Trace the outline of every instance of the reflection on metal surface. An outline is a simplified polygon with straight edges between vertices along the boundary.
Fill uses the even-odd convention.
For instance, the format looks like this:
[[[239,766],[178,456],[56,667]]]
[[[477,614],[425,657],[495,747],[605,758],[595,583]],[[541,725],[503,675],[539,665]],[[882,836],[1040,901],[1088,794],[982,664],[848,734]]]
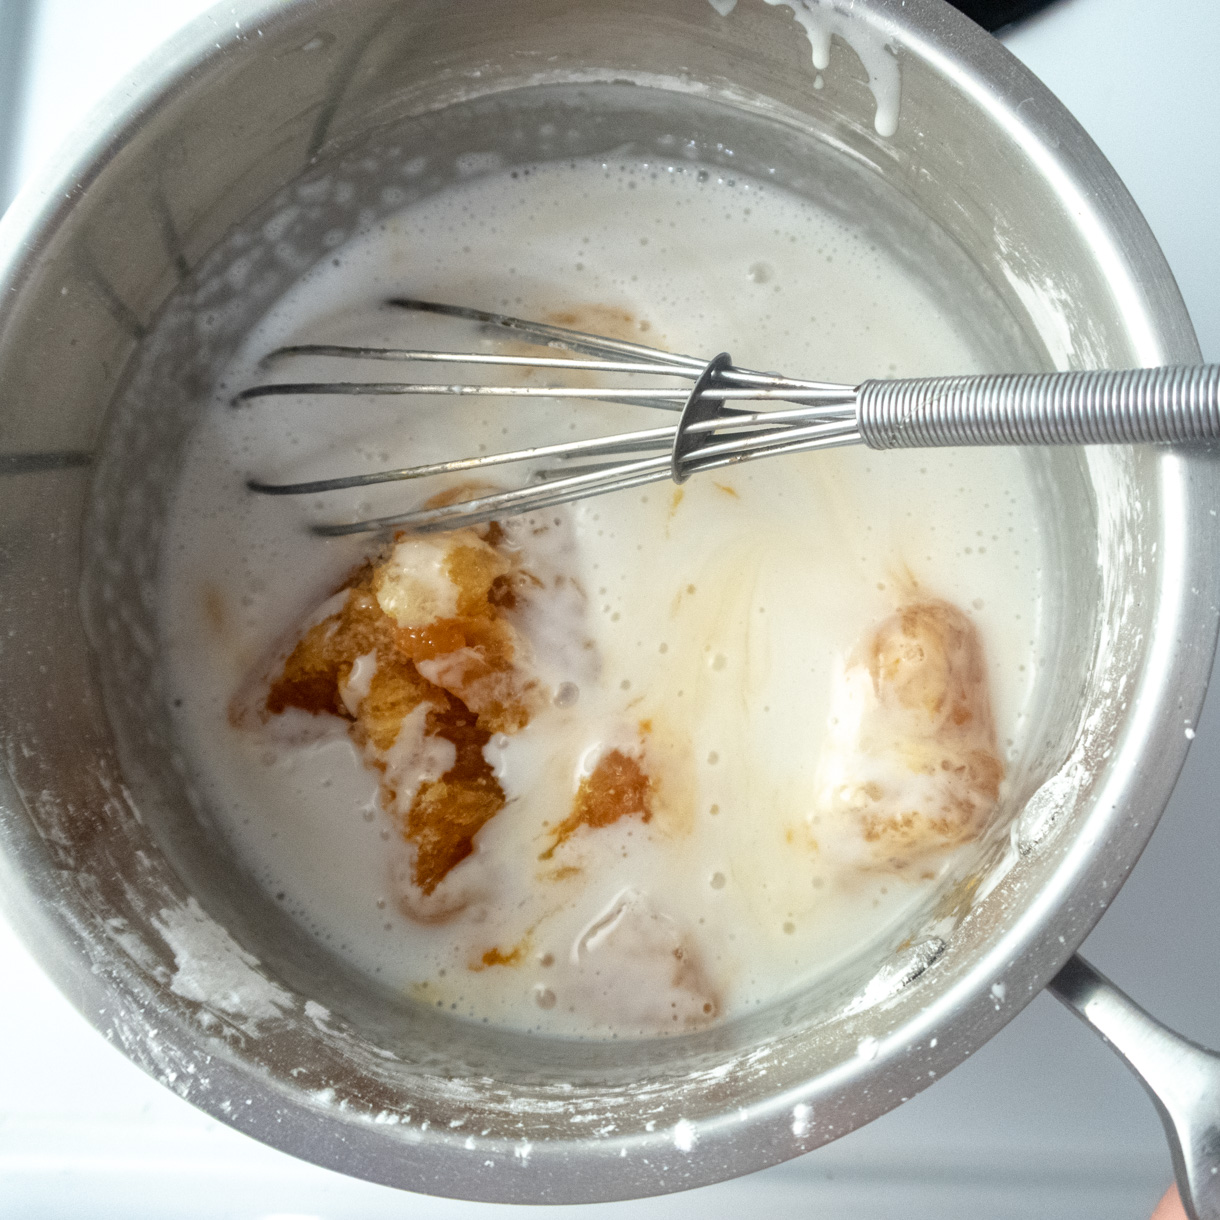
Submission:
[[[33,24],[34,0],[0,0],[0,215],[16,192],[17,184],[15,167],[18,135],[21,127],[27,63],[27,51]]]
[[[366,51],[397,15],[394,11],[389,11],[367,31],[363,37],[357,39],[338,63],[330,79],[307,150],[307,162],[312,162],[325,143],[332,123],[350,84]],[[334,40],[333,36],[319,34],[299,48],[300,52],[310,53],[330,45]]]
[[[150,195],[150,203],[159,220],[162,237],[180,282],[185,280],[191,272],[191,265],[183,250],[182,238],[165,193],[164,183],[161,187]]]
[[[99,269],[90,251],[83,244],[80,254],[81,278],[95,290],[102,301],[108,313],[121,328],[137,340],[143,339],[147,332],[147,327],[130,306],[122,299],[106,274]]]

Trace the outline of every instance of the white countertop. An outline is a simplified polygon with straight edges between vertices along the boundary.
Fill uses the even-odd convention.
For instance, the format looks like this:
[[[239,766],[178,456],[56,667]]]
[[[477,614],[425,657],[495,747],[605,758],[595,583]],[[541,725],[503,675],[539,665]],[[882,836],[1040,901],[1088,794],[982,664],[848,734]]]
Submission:
[[[1142,1089],[1101,1042],[1049,997],[1040,996],[972,1059],[913,1101],[843,1140],[773,1170],[679,1196],[586,1208],[514,1209],[430,1199],[346,1178],[278,1153],[207,1118],[133,1067],[60,996],[4,925],[0,925],[0,1216],[5,1220],[152,1220],[283,1220],[538,1216],[618,1220],[653,1217],[738,1217],[745,1208],[849,1220],[1146,1220],[1172,1172],[1158,1119]],[[1074,111],[1118,169],[1160,239],[1195,321],[1205,358],[1220,361],[1220,84],[1213,60],[1220,38],[1220,4],[1208,0],[1063,0],[1004,40]],[[1220,1047],[1220,885],[1220,682],[1203,711],[1185,773],[1143,860],[1082,951],[1157,1016],[1196,1040]],[[41,0],[36,17],[18,160],[19,177],[26,177],[89,105],[175,28],[207,7],[201,0]]]

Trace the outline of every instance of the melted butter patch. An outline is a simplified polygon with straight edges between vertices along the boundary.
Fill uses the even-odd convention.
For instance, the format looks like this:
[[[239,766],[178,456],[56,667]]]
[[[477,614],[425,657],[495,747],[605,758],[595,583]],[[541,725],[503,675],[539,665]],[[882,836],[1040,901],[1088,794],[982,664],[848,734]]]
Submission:
[[[341,609],[309,628],[296,643],[267,692],[264,708],[267,717],[293,708],[343,717],[368,766],[380,772],[382,805],[398,819],[404,838],[415,848],[410,881],[426,898],[474,849],[474,837],[505,805],[505,794],[483,752],[493,733],[515,733],[529,722],[539,685],[517,665],[520,640],[503,613],[514,602],[513,581],[530,579],[495,546],[505,537],[498,526],[462,531],[440,540],[399,538],[383,563],[364,565],[350,578]]]
[[[280,674],[271,682],[265,700],[265,712],[273,716],[293,707],[315,714],[328,713],[355,720],[355,714],[348,711],[339,684],[346,685],[357,659],[366,654],[376,655],[379,671],[383,660],[392,662],[397,652],[394,624],[381,609],[372,593],[373,567],[365,564],[353,574],[346,586],[347,591],[340,610],[308,628],[284,661]],[[414,672],[402,670],[404,679]],[[376,683],[376,674],[369,681]]]
[[[545,320],[554,325],[607,337],[629,341],[636,340],[640,334],[650,333],[652,329],[650,322],[621,307],[597,303],[581,303],[547,313]],[[663,343],[654,335],[650,340],[650,345],[663,348]]]
[[[483,953],[477,963],[468,964],[468,969],[475,972],[481,971],[487,968],[503,966],[514,967],[523,964],[530,949],[531,940],[528,936],[515,945],[507,952],[502,951],[498,946],[490,948]]]
[[[958,923],[970,910],[982,880],[981,874],[972,874],[958,881],[942,894],[933,911],[933,919],[951,918]]]
[[[425,895],[430,895],[450,871],[474,852],[474,837],[505,805],[505,795],[482,751],[492,734],[479,726],[477,716],[457,699],[450,698],[445,707],[429,709],[426,734],[452,743],[455,751],[454,764],[437,779],[420,785],[405,818],[405,837],[417,847],[412,879]]]
[[[448,570],[450,546],[444,541],[428,537],[411,537],[397,543],[386,561],[377,567],[374,582],[375,596],[380,607],[402,629],[423,629],[437,620],[450,618],[457,613],[459,589]]]
[[[652,784],[639,759],[618,749],[613,749],[604,754],[590,774],[581,779],[574,800],[571,814],[556,828],[552,844],[540,855],[539,860],[551,860],[556,849],[582,827],[592,830],[606,827],[626,817],[639,817],[644,824],[652,820]]]
[[[548,870],[541,871],[536,874],[538,879],[553,882],[561,882],[584,874],[584,869],[578,865],[564,864]]]
[[[696,587],[693,583],[689,583],[675,593],[670,606],[670,614],[671,618],[676,618],[683,607],[683,604],[686,599],[695,595],[696,591]]]
[[[685,725],[676,721],[669,710],[659,710],[638,722],[642,751],[651,785],[651,812],[650,834],[657,839],[678,839],[689,835],[695,830],[698,783],[690,734]]]
[[[676,514],[685,497],[685,489],[679,486],[672,491],[669,504],[666,522],[666,536],[669,537],[669,530]]]

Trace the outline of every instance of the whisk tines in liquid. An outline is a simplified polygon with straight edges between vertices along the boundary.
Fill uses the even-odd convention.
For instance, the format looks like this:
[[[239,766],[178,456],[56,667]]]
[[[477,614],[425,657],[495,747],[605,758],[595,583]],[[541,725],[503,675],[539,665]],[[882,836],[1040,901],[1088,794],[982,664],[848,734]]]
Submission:
[[[571,441],[389,470],[294,483],[248,480],[249,489],[263,494],[307,495],[443,475],[478,475],[500,466],[525,465],[531,472],[521,485],[453,503],[355,522],[314,525],[315,532],[329,536],[401,528],[419,531],[450,529],[554,506],[571,500],[670,479],[681,484],[693,473],[767,455],[859,442],[853,386],[800,380],[736,368],[726,353],[709,361],[488,311],[396,297],[386,303],[391,308],[442,315],[478,324],[481,331],[571,353],[568,357],[314,344],[281,347],[264,358],[265,367],[299,356],[490,369],[537,369],[552,375],[575,374],[613,379],[617,384],[484,385],[465,381],[394,381],[272,382],[243,389],[233,400],[237,406],[276,396],[355,395],[424,396],[614,402],[651,408],[675,416],[674,422],[606,437]],[[653,384],[639,386],[638,378],[647,377]]]
[[[958,445],[1171,442],[1220,439],[1220,366],[867,380],[856,386],[796,379],[736,367],[727,353],[706,360],[483,310],[400,297],[385,302],[392,309],[437,315],[476,324],[482,333],[571,354],[550,356],[317,344],[282,346],[263,359],[265,367],[301,356],[487,369],[516,369],[612,378],[614,385],[488,385],[459,380],[442,382],[387,381],[271,382],[244,389],[233,400],[235,407],[276,396],[436,396],[614,402],[671,412],[673,423],[629,432],[362,474],[291,483],[248,480],[250,490],[269,495],[307,495],[443,475],[478,475],[495,467],[521,465],[530,473],[516,487],[388,516],[311,527],[325,537],[400,528],[420,532],[454,529],[667,479],[680,484],[695,473],[769,456],[861,443],[877,449]]]

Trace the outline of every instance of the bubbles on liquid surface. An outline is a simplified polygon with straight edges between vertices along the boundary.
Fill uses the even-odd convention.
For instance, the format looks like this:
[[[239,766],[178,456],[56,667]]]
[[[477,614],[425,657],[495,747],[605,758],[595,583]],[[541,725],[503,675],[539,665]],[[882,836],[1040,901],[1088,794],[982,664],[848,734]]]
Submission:
[[[670,719],[655,718],[647,747],[662,757],[668,742],[695,724],[674,773],[689,765],[697,781],[681,811],[695,832],[672,839],[690,859],[681,869],[644,868],[641,845],[666,841],[663,817],[615,840],[614,873],[570,875],[547,883],[570,939],[540,933],[555,954],[525,948],[525,962],[555,986],[537,986],[513,967],[469,969],[494,942],[506,954],[520,939],[484,916],[474,957],[444,941],[450,930],[387,915],[382,894],[404,848],[401,831],[370,806],[359,767],[326,786],[316,759],[304,758],[289,802],[272,759],[263,778],[215,722],[232,695],[199,655],[183,650],[172,665],[182,733],[237,849],[312,935],[341,946],[356,965],[401,989],[447,977],[453,993],[427,1000],[452,1012],[526,1029],[574,1028],[564,982],[567,947],[580,929],[582,884],[645,883],[725,987],[725,1013],[763,1003],[795,982],[793,960],[810,975],[842,949],[832,933],[843,898],[833,867],[807,850],[774,868],[756,853],[754,840],[778,843],[783,816],[798,826],[807,812],[791,794],[810,782],[808,770],[781,784],[787,758],[817,754],[817,713],[796,719],[789,710],[827,677],[825,664],[796,666],[782,605],[753,586],[771,563],[789,588],[811,545],[842,544],[851,573],[882,606],[899,559],[967,606],[975,593],[946,560],[976,546],[978,522],[952,535],[953,519],[989,476],[948,477],[942,458],[920,455],[921,479],[893,474],[906,458],[861,460],[846,451],[793,467],[834,488],[836,529],[793,534],[789,552],[768,550],[804,505],[801,479],[786,480],[784,462],[757,464],[746,474],[699,476],[668,524],[669,492],[595,501],[579,530],[590,594],[590,633],[605,665],[597,678],[558,666],[547,703],[575,722],[611,700],[628,737],[659,703]],[[803,376],[849,381],[880,369],[905,374],[966,370],[971,358],[918,289],[846,223],[774,188],[718,168],[657,163],[547,166],[480,180],[406,210],[373,240],[356,239],[315,269],[308,292],[278,308],[225,379],[231,387],[252,383],[254,358],[281,343],[307,338],[396,342],[368,304],[371,291],[418,289],[530,316],[576,303],[620,306],[651,328],[643,341],[697,354],[727,338],[741,363]],[[165,588],[187,590],[206,569],[243,608],[238,641],[245,656],[257,656],[363,558],[360,545],[297,543],[300,503],[235,504],[229,492],[251,468],[273,472],[285,459],[324,473],[343,458],[386,468],[437,442],[423,418],[406,435],[399,412],[362,399],[342,421],[301,399],[285,417],[217,411],[211,458],[197,445],[167,539]],[[471,415],[468,452],[503,444],[509,422],[497,412]],[[740,732],[781,743],[764,768],[743,780]],[[733,734],[714,724],[715,700],[742,683],[744,713]],[[977,618],[993,637],[1004,629],[995,605],[1030,611],[1020,598],[988,594]],[[832,318],[807,319],[818,306],[798,285],[811,274],[841,303]],[[507,784],[528,765],[517,753],[521,737],[494,740]],[[891,919],[903,906],[897,891],[872,911],[873,890],[858,911],[865,921]],[[744,542],[718,567],[703,537],[732,538],[744,521]],[[370,494],[312,512],[378,513],[386,502]],[[1035,583],[1022,539],[1012,550],[1013,586]],[[966,489],[947,511],[912,512],[945,487]],[[834,598],[811,588],[810,620],[835,614]],[[559,824],[567,809],[532,814],[517,800],[511,816]],[[166,608],[167,623],[191,621],[186,592]],[[999,561],[975,552],[968,563],[993,574]],[[1013,502],[997,494],[988,521],[1012,510]],[[520,246],[529,238],[531,283],[521,273]],[[759,931],[777,957],[765,962],[755,947]],[[536,875],[538,845],[529,841],[527,879]],[[761,904],[756,915],[739,905],[742,893]],[[889,496],[902,500],[902,512],[887,517]],[[555,526],[549,510],[531,526]],[[1029,497],[1015,500],[1019,523]]]

